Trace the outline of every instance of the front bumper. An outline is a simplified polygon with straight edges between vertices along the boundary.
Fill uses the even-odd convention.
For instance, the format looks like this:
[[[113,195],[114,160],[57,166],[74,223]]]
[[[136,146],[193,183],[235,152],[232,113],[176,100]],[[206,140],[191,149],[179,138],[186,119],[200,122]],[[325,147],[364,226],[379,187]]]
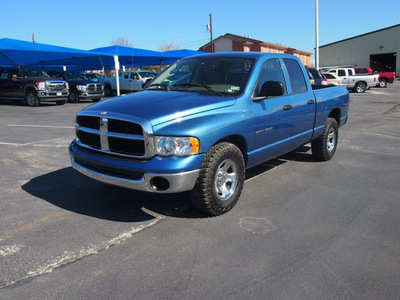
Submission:
[[[125,158],[120,158],[102,154],[98,152],[79,147],[74,140],[70,146],[71,165],[76,170],[89,177],[99,181],[115,185],[140,191],[160,193],[177,193],[192,190],[195,186],[204,157],[204,155],[199,155],[179,158],[177,157],[155,157],[149,160],[137,160]]]
[[[78,91],[79,94],[79,98],[91,98],[89,99],[96,98],[101,98],[105,96],[104,91],[102,92],[86,92]]]
[[[67,100],[68,95],[69,97],[69,92],[68,90],[62,91],[51,91],[39,90],[38,92],[37,90],[37,95],[42,102],[51,101],[60,101]]]

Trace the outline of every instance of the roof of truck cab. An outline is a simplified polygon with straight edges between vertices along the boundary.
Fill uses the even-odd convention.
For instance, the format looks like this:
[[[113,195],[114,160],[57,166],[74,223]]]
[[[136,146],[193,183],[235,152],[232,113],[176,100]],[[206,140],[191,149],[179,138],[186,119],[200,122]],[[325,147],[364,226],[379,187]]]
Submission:
[[[188,57],[188,59],[195,57],[205,57],[209,56],[222,57],[229,57],[248,58],[257,59],[261,57],[296,57],[296,56],[289,54],[278,53],[254,52],[246,52],[230,51],[228,52],[223,52],[209,53]]]

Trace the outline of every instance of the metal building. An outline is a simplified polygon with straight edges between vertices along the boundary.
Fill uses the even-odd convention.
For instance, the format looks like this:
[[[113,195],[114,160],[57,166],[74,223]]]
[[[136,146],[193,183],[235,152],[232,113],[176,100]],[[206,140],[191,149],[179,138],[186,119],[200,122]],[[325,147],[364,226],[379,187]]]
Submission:
[[[400,24],[353,37],[326,45],[320,46],[319,50],[320,58],[320,68],[336,66],[350,66],[369,67],[375,71],[389,71],[396,72],[398,77],[400,74],[400,61],[397,57],[400,52]]]

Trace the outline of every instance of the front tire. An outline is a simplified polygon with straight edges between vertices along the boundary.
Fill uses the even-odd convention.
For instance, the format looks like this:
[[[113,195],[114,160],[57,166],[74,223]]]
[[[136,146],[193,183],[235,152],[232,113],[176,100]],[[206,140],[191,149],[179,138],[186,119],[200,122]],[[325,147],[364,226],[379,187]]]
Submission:
[[[230,143],[222,142],[212,147],[205,157],[195,188],[191,191],[192,204],[198,209],[208,214],[216,216],[221,215],[231,210],[236,204],[239,198],[243,188],[245,175],[245,165],[243,156],[239,148]]]
[[[361,82],[360,82],[356,84],[354,90],[358,93],[362,93],[366,91],[366,87],[367,88],[365,84]]]
[[[332,118],[328,118],[325,123],[325,127],[323,132],[321,136],[316,140],[311,143],[312,149],[312,153],[315,158],[320,161],[327,161],[331,159],[334,155],[337,147],[338,139],[338,125],[336,120]]]
[[[104,92],[106,97],[111,97],[113,95],[113,91],[110,85],[106,85],[104,88]]]
[[[75,91],[71,91],[68,97],[68,102],[76,103],[79,102],[79,96],[77,92]]]
[[[38,97],[37,96],[35,91],[28,91],[25,97],[26,103],[30,106],[35,107],[33,106],[38,106],[40,103],[40,101]]]

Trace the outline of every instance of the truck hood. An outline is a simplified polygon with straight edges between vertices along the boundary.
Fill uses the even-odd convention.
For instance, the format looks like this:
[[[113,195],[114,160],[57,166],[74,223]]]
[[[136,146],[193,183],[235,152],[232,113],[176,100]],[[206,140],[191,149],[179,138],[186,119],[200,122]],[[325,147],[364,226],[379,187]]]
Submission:
[[[62,79],[51,78],[39,77],[30,77],[26,78],[27,81],[34,82],[44,82],[53,81],[64,82],[64,80]]]
[[[233,105],[236,101],[236,98],[201,94],[193,92],[169,91],[143,91],[102,101],[90,106],[81,112],[90,111],[94,111],[107,112],[140,117],[146,119],[151,122],[153,126],[176,119],[199,113]]]

